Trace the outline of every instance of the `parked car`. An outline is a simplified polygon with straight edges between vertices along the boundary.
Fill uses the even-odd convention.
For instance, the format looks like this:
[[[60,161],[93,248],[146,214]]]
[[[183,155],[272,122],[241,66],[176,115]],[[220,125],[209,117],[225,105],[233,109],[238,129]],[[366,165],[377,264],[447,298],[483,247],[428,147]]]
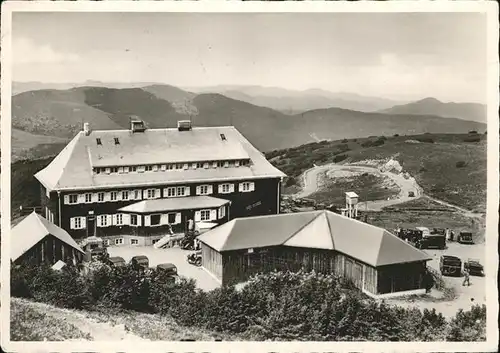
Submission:
[[[115,267],[121,267],[126,265],[126,261],[121,257],[110,257],[108,260],[109,265]]]
[[[473,238],[471,232],[460,232],[457,241],[462,244],[474,244]]]
[[[143,255],[138,255],[140,256],[135,256],[131,259],[131,263],[134,264],[141,266],[146,269],[149,268],[149,260],[147,256]]]
[[[177,275],[178,273],[177,267],[174,264],[170,263],[165,263],[157,265],[157,269],[173,275]]]
[[[483,265],[480,264],[479,260],[475,259],[468,259],[464,264],[464,270],[468,270],[470,275],[480,276],[484,276],[484,269]]]
[[[437,248],[442,250],[446,248],[446,239],[445,235],[440,235],[435,234],[424,237],[423,237],[416,242],[415,246],[420,249],[422,249]]]
[[[425,237],[430,236],[430,230],[426,227],[416,227],[416,229],[422,232],[422,236]]]
[[[408,197],[415,197],[415,193],[413,191],[409,191],[408,193]]]
[[[462,271],[462,263],[461,259],[455,256],[446,255],[442,255],[440,258],[440,271],[442,275],[449,275],[460,276]]]

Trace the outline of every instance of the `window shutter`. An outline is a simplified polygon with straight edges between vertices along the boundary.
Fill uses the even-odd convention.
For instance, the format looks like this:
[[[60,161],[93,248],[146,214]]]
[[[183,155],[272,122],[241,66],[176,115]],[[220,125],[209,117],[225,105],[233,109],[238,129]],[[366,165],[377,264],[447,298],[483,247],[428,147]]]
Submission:
[[[218,209],[218,219],[221,219],[222,217],[222,207]]]
[[[210,220],[217,220],[217,210],[211,210],[210,213]]]
[[[75,218],[73,217],[71,218],[70,219],[70,229],[75,229]]]
[[[151,216],[147,215],[145,216],[144,217],[144,225],[146,226],[150,226],[151,222],[150,221],[150,217]]]
[[[113,225],[117,225],[117,216],[118,215],[114,214],[112,216],[112,222],[111,224]]]
[[[109,226],[115,223],[113,223],[113,219],[112,215],[107,215],[107,226]]]
[[[155,198],[161,198],[161,189],[157,188],[159,189],[155,189]]]
[[[239,167],[240,163],[239,161],[235,161],[235,166],[238,167]]]
[[[110,168],[105,168],[105,172],[108,174],[110,174],[111,170]]]
[[[192,168],[196,170],[197,169],[197,165],[198,164],[194,163],[192,164]]]
[[[118,173],[123,173],[123,167],[119,167],[118,169]]]
[[[244,183],[243,185],[243,183],[239,183],[239,189],[238,187],[239,192],[243,192],[244,189],[243,188]]]
[[[110,201],[111,199],[111,197],[110,192],[105,192],[104,199],[105,203],[106,201]]]
[[[184,170],[187,170],[189,168],[188,164],[184,164],[183,167]]]
[[[103,226],[102,225],[102,219],[101,217],[103,216],[98,215],[96,218],[98,228],[99,227]]]
[[[195,211],[195,222],[197,222],[201,221],[201,212],[199,211]]]
[[[231,193],[234,192],[234,184],[230,184],[229,192]]]
[[[77,203],[85,203],[85,194],[79,194],[77,199]]]
[[[250,187],[249,191],[254,191],[255,189],[255,183],[253,182],[250,183]]]
[[[137,215],[137,226],[141,226],[142,224],[142,217],[141,215]]]
[[[122,191],[117,191],[117,199],[118,201],[122,200]]]
[[[92,193],[91,201],[93,202],[97,202],[98,200],[98,194],[96,193]]]
[[[213,162],[212,166],[213,168],[217,168],[217,162]]]
[[[213,186],[212,185],[208,185],[208,194],[212,194],[213,192]]]
[[[223,185],[221,184],[222,185],[218,185],[218,193],[222,193],[223,191]]]
[[[147,193],[147,189],[145,190],[143,190],[142,193],[142,197],[143,199],[147,199],[148,198],[147,195],[148,197]]]
[[[190,187],[185,187],[185,196],[190,196]]]
[[[124,173],[128,173],[129,171],[129,167],[124,167],[123,170]]]
[[[156,171],[154,172],[158,171],[158,165],[153,165],[153,171]]]
[[[128,214],[122,214],[122,220],[124,225],[130,225],[130,215]]]
[[[176,213],[175,222],[175,224],[180,224],[181,222],[181,213]]]
[[[168,224],[168,214],[161,214],[160,221],[160,225],[164,225]]]
[[[64,204],[69,204],[69,196],[68,195],[64,195]]]
[[[86,217],[81,217],[81,227],[82,229],[86,229]]]
[[[196,195],[200,195],[201,193],[201,187],[200,186],[196,186]]]

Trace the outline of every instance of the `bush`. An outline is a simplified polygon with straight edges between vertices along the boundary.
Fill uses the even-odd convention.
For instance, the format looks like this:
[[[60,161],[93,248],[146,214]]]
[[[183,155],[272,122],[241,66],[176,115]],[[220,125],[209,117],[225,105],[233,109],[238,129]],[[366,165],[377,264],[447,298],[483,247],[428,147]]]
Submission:
[[[459,161],[457,162],[456,163],[456,168],[462,168],[466,166],[466,162],[464,161]]]
[[[337,163],[346,159],[348,156],[344,154],[340,154],[342,155],[338,155],[334,156],[333,161],[335,163]]]
[[[288,187],[296,185],[297,183],[295,179],[296,178],[290,177],[286,179],[285,186]]]
[[[84,276],[71,269],[67,271],[56,272],[45,266],[36,267],[20,266],[12,268],[12,295],[32,296],[36,300],[60,306],[79,309],[86,306],[107,305],[144,312],[153,312],[172,317],[181,325],[230,333],[237,333],[254,340],[295,340],[322,341],[371,340],[378,341],[465,340],[483,339],[485,334],[485,308],[474,308],[469,312],[458,312],[456,317],[450,322],[434,311],[423,311],[390,306],[367,299],[350,282],[331,274],[326,275],[312,272],[276,272],[252,277],[240,292],[232,286],[226,286],[207,292],[197,290],[194,280],[182,278],[178,283],[172,283],[164,273],[153,269],[145,271],[131,265],[120,268],[111,268],[107,266],[98,266],[88,275]]]
[[[480,142],[481,140],[480,136],[476,136],[474,137],[464,138],[463,142],[470,142],[474,143],[476,142]]]
[[[423,143],[434,143],[434,140],[432,138],[428,137],[419,137],[421,138],[417,138],[416,140]]]

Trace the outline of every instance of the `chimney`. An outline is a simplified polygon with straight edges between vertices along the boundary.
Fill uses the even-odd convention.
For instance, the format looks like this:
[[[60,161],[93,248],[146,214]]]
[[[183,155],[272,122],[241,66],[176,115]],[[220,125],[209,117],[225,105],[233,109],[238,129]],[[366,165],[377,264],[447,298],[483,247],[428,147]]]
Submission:
[[[132,133],[140,132],[144,132],[146,129],[145,122],[139,119],[131,119],[130,122],[130,129]]]
[[[179,131],[191,131],[192,129],[191,121],[189,120],[181,120],[177,122],[178,130]]]
[[[85,136],[89,136],[91,132],[90,128],[90,124],[87,122],[85,123],[84,124],[83,130],[85,135]]]

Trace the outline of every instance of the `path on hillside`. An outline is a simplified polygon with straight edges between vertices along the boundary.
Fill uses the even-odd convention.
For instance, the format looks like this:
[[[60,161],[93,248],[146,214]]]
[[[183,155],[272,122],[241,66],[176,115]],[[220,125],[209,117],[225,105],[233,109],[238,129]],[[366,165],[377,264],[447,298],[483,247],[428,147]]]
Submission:
[[[71,310],[59,308],[42,303],[34,302],[17,298],[12,298],[12,299],[29,306],[36,310],[54,318],[55,321],[64,321],[75,326],[83,332],[87,333],[91,336],[93,341],[120,341],[124,340],[131,341],[144,341],[145,339],[126,331],[124,325],[116,325],[114,326],[106,322],[100,322],[86,316],[82,313],[75,310]]]
[[[423,189],[418,184],[414,178],[405,179],[402,175],[393,173],[388,171],[382,172],[377,168],[368,166],[364,166],[344,164],[335,164],[333,163],[320,166],[315,166],[303,172],[303,186],[302,190],[295,194],[294,197],[304,198],[319,190],[320,186],[318,181],[320,175],[325,172],[336,171],[348,171],[365,172],[388,177],[396,183],[400,189],[399,195],[395,198],[387,200],[378,200],[361,202],[359,208],[371,211],[381,211],[382,208],[417,199],[424,195]],[[454,209],[460,212],[465,216],[471,218],[481,218],[483,215],[432,197],[425,195],[428,198],[440,204]],[[409,192],[413,192],[416,197],[408,197]]]

